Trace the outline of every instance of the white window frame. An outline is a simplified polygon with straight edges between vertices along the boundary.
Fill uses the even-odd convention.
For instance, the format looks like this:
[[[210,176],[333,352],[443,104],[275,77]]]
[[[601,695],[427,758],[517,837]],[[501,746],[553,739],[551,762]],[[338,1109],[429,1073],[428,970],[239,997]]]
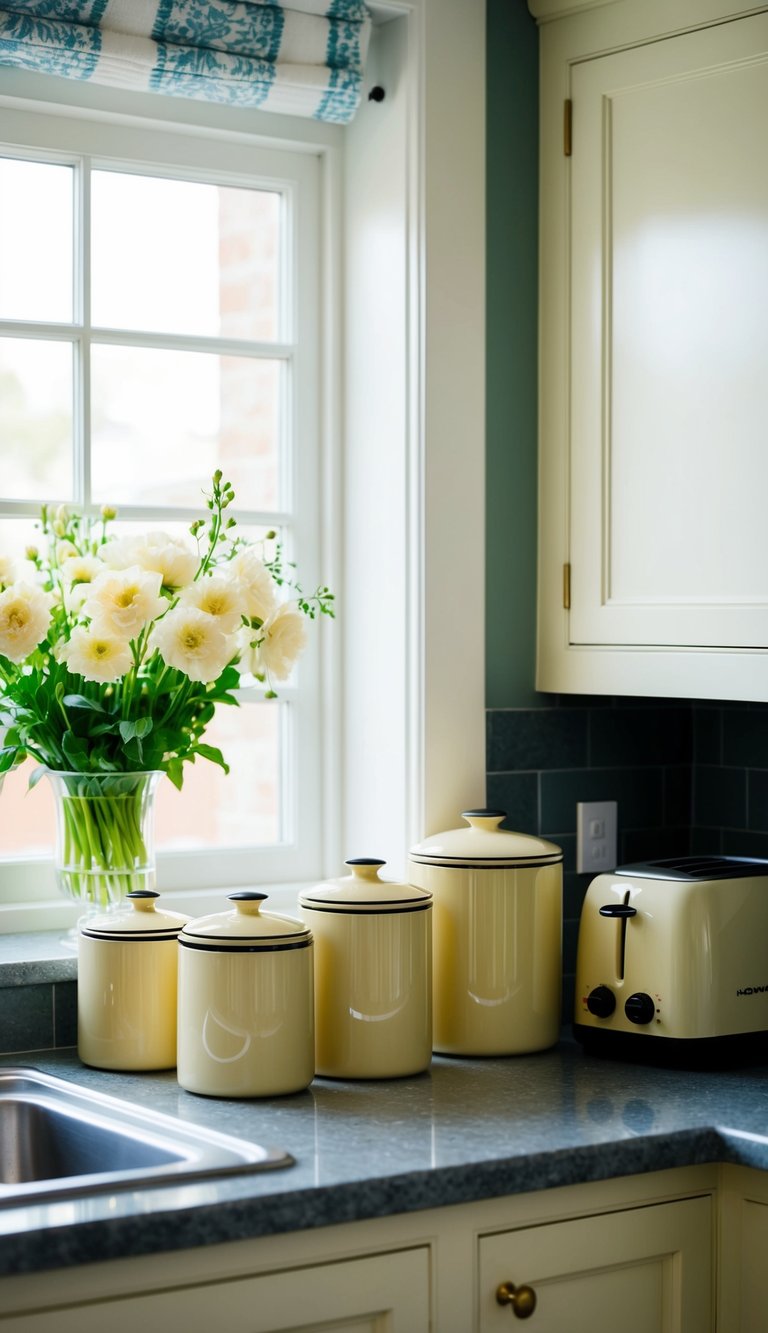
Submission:
[[[219,352],[250,350],[291,365],[283,426],[287,443],[286,509],[272,512],[235,508],[240,524],[282,528],[286,535],[286,556],[324,582],[320,565],[318,492],[321,472],[319,414],[320,392],[319,294],[321,283],[319,235],[320,185],[318,155],[232,142],[180,131],[147,131],[106,119],[99,120],[17,109],[5,111],[0,126],[0,151],[3,155],[73,166],[76,170],[76,294],[88,288],[88,231],[91,170],[101,169],[277,191],[284,201],[282,266],[285,285],[282,335],[276,343],[249,343],[245,340],[93,330],[86,311],[75,309],[72,324],[48,326],[39,321],[3,321],[0,329],[5,336],[63,339],[81,347],[86,367],[91,346],[126,342],[141,346]],[[284,838],[274,845],[158,853],[158,889],[193,889],[258,881],[295,882],[316,874],[322,862],[323,813],[319,801],[322,710],[318,637],[315,632],[297,670],[297,684],[283,687],[275,704],[263,705],[281,709],[281,822]],[[79,510],[89,510],[89,410],[86,374],[76,374],[73,496],[49,496],[51,503],[70,502]],[[51,858],[21,858],[0,863],[0,903],[17,901],[22,882],[40,899],[54,892]],[[204,511],[202,496],[199,507],[172,509],[119,504],[120,519],[144,521],[145,526],[165,522],[190,522]],[[37,518],[40,507],[31,503],[2,501],[3,515]],[[240,692],[246,708],[248,691]]]
[[[322,875],[337,875],[346,856],[379,855],[387,860],[385,875],[406,875],[408,847],[423,836],[457,825],[460,812],[485,800],[484,520],[485,516],[485,7],[480,0],[373,0],[375,24],[365,84],[385,87],[384,102],[364,101],[353,123],[344,129],[307,120],[132,93],[14,71],[0,71],[0,115],[19,99],[92,118],[104,111],[151,134],[182,121],[217,139],[314,150],[321,163],[322,345],[341,339],[341,360],[323,367],[321,427],[326,446],[318,491],[323,567],[339,599],[340,617],[321,641],[322,755],[318,797],[324,814]],[[397,302],[392,271],[377,261],[383,236],[403,278]],[[51,903],[38,913],[38,928],[59,928],[63,906]],[[342,548],[333,560],[324,545],[330,532],[342,532]],[[29,916],[14,908],[4,929],[21,930]],[[294,886],[286,886],[281,901],[296,903]]]

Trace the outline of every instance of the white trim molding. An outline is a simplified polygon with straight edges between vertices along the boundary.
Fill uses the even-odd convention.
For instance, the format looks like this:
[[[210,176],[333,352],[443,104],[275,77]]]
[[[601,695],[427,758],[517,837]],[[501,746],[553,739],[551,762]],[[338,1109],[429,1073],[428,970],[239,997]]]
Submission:
[[[375,31],[368,64],[371,81],[385,88],[385,101],[365,103],[347,134],[347,281],[345,689],[346,708],[344,840],[348,855],[380,855],[388,860],[387,874],[403,875],[408,847],[426,834],[455,825],[461,810],[485,800],[484,634],[485,276],[485,29],[483,8],[474,0],[418,0],[389,7],[391,18]]]

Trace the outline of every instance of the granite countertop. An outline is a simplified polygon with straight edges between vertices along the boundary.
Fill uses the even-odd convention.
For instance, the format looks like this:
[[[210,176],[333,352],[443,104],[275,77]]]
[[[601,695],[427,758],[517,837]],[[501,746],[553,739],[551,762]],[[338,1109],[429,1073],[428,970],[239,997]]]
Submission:
[[[430,1072],[405,1080],[352,1083],[317,1078],[305,1093],[261,1101],[213,1100],[181,1091],[174,1074],[117,1074],[85,1069],[72,1050],[2,1056],[2,1066],[31,1066],[101,1092],[267,1146],[285,1148],[296,1160],[286,1169],[152,1189],[125,1190],[23,1207],[0,1207],[0,1274],[20,1273],[285,1232],[681,1166],[726,1161],[768,1170],[768,1065],[709,1072],[685,1072],[587,1058],[576,1044],[565,1040],[550,1052],[504,1059],[464,1060],[435,1057]]]

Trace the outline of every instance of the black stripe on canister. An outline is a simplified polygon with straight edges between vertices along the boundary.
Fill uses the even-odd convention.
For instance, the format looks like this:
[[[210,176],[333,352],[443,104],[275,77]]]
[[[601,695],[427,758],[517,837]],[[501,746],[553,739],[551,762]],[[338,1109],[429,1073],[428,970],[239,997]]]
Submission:
[[[563,853],[558,855],[534,859],[519,859],[486,858],[482,860],[452,859],[412,855],[410,859],[415,864],[441,868],[489,870],[539,868],[563,863]]]
[[[246,953],[266,953],[286,951],[306,948],[311,946],[313,942],[311,937],[284,943],[260,945],[253,944],[247,945],[227,945],[226,941],[212,941],[210,944],[179,938],[178,942],[181,947],[207,952],[216,952],[237,954]]]
[[[171,930],[164,932],[148,932],[144,933],[134,932],[115,932],[111,933],[94,931],[83,928],[80,933],[83,937],[101,941],[106,940],[120,942],[155,942],[167,940],[174,940],[178,938],[179,930]]]
[[[386,910],[385,904],[377,902],[373,903],[347,901],[338,905],[326,905],[309,901],[303,904],[304,910],[311,911],[320,911],[330,913],[352,915],[357,917],[368,916],[388,916],[428,910],[432,907],[432,901],[414,904],[409,900],[402,900],[405,905],[395,904],[390,910]],[[368,908],[384,907],[381,911],[373,910],[353,911],[347,910],[355,907]]]

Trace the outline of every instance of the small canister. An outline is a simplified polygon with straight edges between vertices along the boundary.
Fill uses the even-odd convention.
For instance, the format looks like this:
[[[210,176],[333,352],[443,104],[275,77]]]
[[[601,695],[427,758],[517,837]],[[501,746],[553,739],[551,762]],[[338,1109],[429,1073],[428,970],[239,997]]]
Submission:
[[[431,892],[378,877],[383,860],[359,858],[346,861],[353,874],[321,884],[299,895],[300,908],[315,937],[316,1072],[329,1077],[356,1079],[379,1079],[409,1076],[422,1072],[430,1065],[432,1044],[431,987]]]
[[[189,922],[179,937],[178,1059],[177,1074],[180,1085],[189,1092],[222,1097],[266,1097],[296,1092],[308,1087],[314,1075],[313,942],[311,931],[299,920],[260,910],[267,895],[253,891],[241,891],[228,895],[233,909]]]
[[[410,883],[433,893],[434,1050],[446,1054],[473,1056],[518,1054],[546,1049],[558,1040],[561,1020],[562,918],[562,850],[551,842],[499,828],[506,813],[493,810],[464,811],[468,826],[429,837],[411,850],[409,866]]]
[[[178,933],[189,917],[156,908],[157,893],[151,890],[138,890],[128,894],[125,907],[82,921],[78,941],[78,1054],[85,1065],[107,1070],[154,1070],[172,1068],[176,1065],[176,1041]]]

